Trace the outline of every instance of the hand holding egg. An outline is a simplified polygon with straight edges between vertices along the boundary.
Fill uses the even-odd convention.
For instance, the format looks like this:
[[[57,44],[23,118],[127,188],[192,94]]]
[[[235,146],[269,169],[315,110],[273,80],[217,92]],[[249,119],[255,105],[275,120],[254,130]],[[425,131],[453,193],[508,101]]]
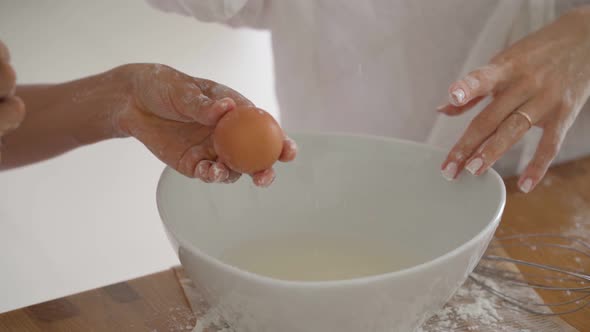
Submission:
[[[233,183],[244,173],[251,175],[255,184],[262,187],[270,186],[276,176],[272,166],[277,160],[285,162],[293,160],[296,154],[296,144],[286,136],[271,115],[254,107],[253,103],[232,89],[212,81],[191,77],[166,66],[149,64],[135,64],[126,66],[132,81],[131,103],[117,114],[115,121],[122,135],[134,136],[148,147],[158,158],[184,175],[200,179],[208,183]]]
[[[226,113],[217,124],[213,136],[214,148],[218,156],[218,162],[223,163],[233,172],[251,174],[256,184],[260,186],[269,186],[274,179],[273,164],[279,160],[284,161],[291,161],[295,156],[296,148],[294,142],[286,137],[279,125],[271,115],[260,109],[249,106],[237,108]]]

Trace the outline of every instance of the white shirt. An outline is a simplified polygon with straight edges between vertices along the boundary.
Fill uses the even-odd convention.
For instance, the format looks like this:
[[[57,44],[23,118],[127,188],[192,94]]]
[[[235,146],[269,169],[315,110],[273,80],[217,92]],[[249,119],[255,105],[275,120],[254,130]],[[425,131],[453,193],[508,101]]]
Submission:
[[[435,107],[447,101],[447,89],[450,83],[478,66],[486,64],[491,57],[508,45],[554,19],[555,5],[554,0],[490,0],[484,1],[462,0],[429,1],[423,0],[227,0],[147,0],[153,5],[162,10],[193,16],[202,21],[223,23],[230,26],[267,29],[271,30],[276,74],[276,87],[282,124],[287,130],[351,132],[393,137],[427,143],[448,149],[454,144],[475,114],[481,110],[484,104],[458,119],[436,114]],[[590,153],[590,110],[584,110],[571,131],[558,159],[565,160]],[[495,166],[504,176],[522,170],[532,155],[540,132],[533,130]],[[558,2],[558,12],[575,0],[562,0]]]

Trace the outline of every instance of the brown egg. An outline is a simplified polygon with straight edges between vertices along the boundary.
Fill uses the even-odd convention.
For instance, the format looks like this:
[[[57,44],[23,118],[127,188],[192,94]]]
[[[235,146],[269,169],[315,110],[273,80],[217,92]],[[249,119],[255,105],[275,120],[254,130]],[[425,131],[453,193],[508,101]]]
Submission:
[[[221,161],[237,172],[250,174],[270,168],[278,159],[282,151],[284,136],[282,129],[270,114],[260,109],[253,107],[239,107],[229,112],[220,120],[215,129],[213,135],[214,147]]]

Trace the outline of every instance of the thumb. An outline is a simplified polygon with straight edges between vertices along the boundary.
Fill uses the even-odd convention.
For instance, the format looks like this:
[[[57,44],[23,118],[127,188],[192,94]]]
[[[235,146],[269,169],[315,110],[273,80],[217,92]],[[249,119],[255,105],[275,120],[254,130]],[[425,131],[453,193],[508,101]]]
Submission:
[[[212,99],[205,95],[197,85],[193,83],[182,84],[179,89],[174,89],[171,95],[172,102],[180,114],[193,120],[203,125],[210,126],[215,125],[224,114],[236,107],[236,104],[233,99],[227,97],[219,100]]]

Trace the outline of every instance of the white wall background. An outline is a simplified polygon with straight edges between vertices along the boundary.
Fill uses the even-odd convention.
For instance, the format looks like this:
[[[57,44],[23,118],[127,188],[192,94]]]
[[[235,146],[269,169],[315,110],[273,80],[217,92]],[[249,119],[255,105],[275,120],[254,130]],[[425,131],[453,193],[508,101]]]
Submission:
[[[163,232],[155,204],[155,187],[163,165],[139,143],[129,139],[106,142],[80,149],[53,160],[19,170],[0,173],[0,312],[161,270],[178,263]],[[60,82],[103,71],[127,62],[157,62],[167,64],[192,75],[217,80],[238,90],[262,107],[272,112],[277,112],[272,76],[272,61],[268,35],[263,32],[231,30],[218,25],[204,24],[189,18],[158,12],[140,0],[116,1],[67,0],[53,1],[27,0],[5,0],[0,2],[0,38],[9,46],[20,83],[45,82]]]

